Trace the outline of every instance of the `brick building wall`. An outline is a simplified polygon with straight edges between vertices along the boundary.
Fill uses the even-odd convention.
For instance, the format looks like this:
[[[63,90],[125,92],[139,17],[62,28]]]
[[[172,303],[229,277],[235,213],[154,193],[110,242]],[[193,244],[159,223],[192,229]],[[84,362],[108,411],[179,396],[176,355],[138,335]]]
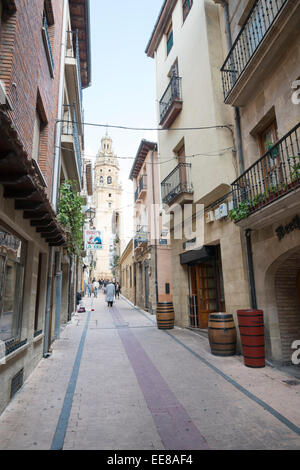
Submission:
[[[300,272],[300,254],[296,254],[288,259],[278,270],[275,278],[276,296],[278,311],[279,323],[282,347],[283,361],[290,362],[293,350],[290,348],[293,342],[300,339],[300,296],[298,283]]]
[[[32,152],[33,134],[35,115],[37,107],[44,123],[41,134],[40,143],[39,164],[47,184],[47,195],[51,195],[53,165],[55,122],[57,116],[61,43],[63,12],[63,2],[59,0],[45,2],[52,5],[54,24],[49,27],[49,32],[54,63],[54,78],[51,77],[42,35],[44,0],[27,1],[21,0],[15,0],[16,12],[12,14],[4,16],[0,30],[0,79],[4,84],[13,109],[7,112],[10,118],[27,155],[31,157]]]

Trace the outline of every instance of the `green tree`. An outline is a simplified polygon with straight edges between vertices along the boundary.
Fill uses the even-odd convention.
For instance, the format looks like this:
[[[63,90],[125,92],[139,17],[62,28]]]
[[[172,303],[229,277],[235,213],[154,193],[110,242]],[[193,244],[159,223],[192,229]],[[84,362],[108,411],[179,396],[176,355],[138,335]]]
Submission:
[[[77,191],[72,188],[76,188],[76,183],[69,181],[65,181],[61,186],[59,191],[60,193],[60,198],[58,206],[58,220],[64,227],[67,233],[67,250],[70,255],[77,255],[79,258],[83,249],[83,234],[84,218],[83,207],[84,201]]]

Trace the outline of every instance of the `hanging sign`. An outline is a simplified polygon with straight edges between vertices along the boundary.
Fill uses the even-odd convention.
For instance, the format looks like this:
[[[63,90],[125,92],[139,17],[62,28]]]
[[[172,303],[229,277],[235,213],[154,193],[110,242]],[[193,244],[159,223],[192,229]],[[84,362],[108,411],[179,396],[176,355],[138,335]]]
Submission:
[[[102,235],[100,231],[92,230],[86,230],[85,233],[85,249],[88,250],[102,250],[103,248],[103,240]]]

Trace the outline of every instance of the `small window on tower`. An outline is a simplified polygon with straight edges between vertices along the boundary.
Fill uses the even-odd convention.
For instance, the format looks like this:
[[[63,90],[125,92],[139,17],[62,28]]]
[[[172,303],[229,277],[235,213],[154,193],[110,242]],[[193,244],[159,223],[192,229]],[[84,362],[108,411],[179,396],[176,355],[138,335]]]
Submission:
[[[109,176],[107,179],[107,184],[111,185],[112,183],[112,178]]]

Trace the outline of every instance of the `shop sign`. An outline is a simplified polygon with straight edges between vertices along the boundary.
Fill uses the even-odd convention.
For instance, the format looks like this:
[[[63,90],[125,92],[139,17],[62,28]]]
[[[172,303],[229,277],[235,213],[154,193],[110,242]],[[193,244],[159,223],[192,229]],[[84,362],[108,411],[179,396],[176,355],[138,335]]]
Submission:
[[[275,230],[278,238],[280,242],[286,235],[296,230],[300,230],[300,218],[297,214],[291,222],[286,225],[282,225],[280,226]]]
[[[85,249],[88,250],[102,250],[103,248],[102,235],[100,231],[90,230],[86,230],[85,233]]]

